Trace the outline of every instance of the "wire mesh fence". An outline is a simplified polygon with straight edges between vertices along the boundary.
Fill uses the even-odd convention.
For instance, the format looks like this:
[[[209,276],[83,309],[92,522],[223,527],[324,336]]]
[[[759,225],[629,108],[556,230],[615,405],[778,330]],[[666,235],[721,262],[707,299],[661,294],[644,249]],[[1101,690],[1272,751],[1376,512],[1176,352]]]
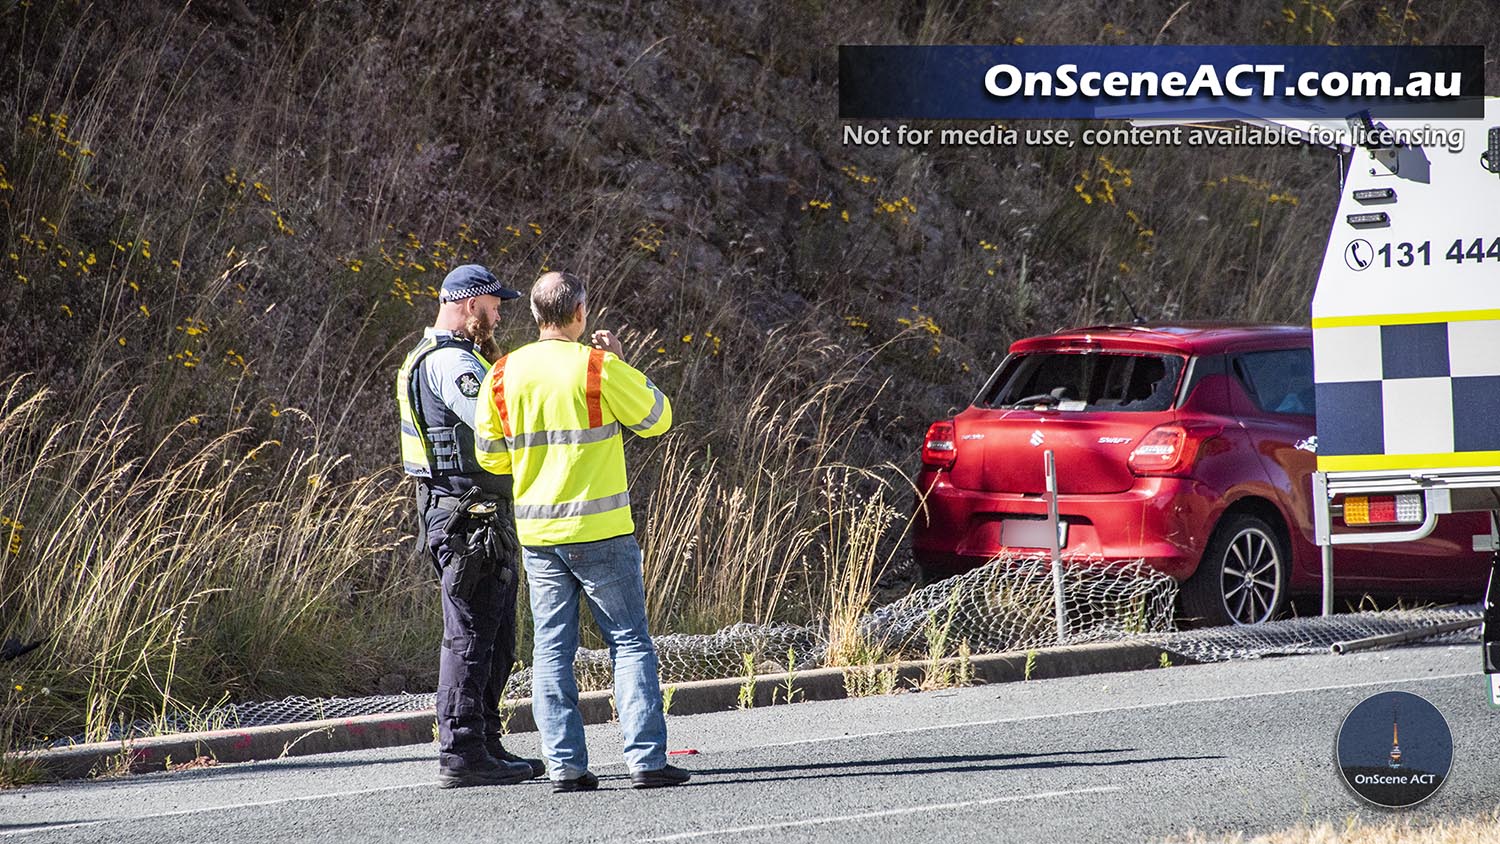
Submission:
[[[1294,618],[1254,626],[1175,631],[1176,581],[1138,562],[1106,565],[1097,560],[1074,559],[1063,568],[1062,622],[1059,626],[1050,562],[1042,558],[1006,558],[915,591],[864,616],[857,625],[864,655],[885,660],[951,655],[962,645],[973,655],[1091,642],[1131,640],[1148,642],[1174,654],[1201,662],[1327,652],[1334,643],[1479,619],[1478,606],[1351,613],[1329,617]],[[830,632],[826,627],[739,623],[710,634],[668,634],[655,637],[663,685],[823,666],[830,662]],[[354,698],[288,698],[278,701],[237,704],[115,728],[112,739],[152,733],[258,726],[353,716],[433,710],[435,694],[407,694]],[[613,681],[608,651],[579,649],[574,668],[582,690],[607,689]],[[531,695],[531,670],[516,671],[506,688],[507,699],[525,698]],[[1478,642],[1478,628],[1438,633],[1425,641]]]
[[[1288,619],[1255,625],[1183,631],[1148,638],[1165,650],[1201,662],[1211,662],[1302,654],[1328,653],[1334,644],[1385,635],[1426,630],[1455,622],[1473,621],[1475,625],[1464,629],[1435,632],[1419,639],[1425,643],[1478,643],[1480,634],[1477,623],[1482,617],[1482,608],[1477,605],[1457,607],[1376,611]]]

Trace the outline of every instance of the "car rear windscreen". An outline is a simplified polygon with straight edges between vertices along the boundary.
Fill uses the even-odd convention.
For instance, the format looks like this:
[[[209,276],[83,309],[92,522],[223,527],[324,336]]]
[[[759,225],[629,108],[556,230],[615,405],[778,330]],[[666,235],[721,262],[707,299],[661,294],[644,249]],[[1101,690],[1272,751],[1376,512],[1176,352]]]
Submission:
[[[1091,411],[1162,411],[1171,407],[1185,359],[1178,355],[1089,352],[1041,352],[1014,355],[1005,362],[987,392],[977,403],[982,407],[1001,408],[1042,404],[1055,406],[1069,403],[1060,409]]]

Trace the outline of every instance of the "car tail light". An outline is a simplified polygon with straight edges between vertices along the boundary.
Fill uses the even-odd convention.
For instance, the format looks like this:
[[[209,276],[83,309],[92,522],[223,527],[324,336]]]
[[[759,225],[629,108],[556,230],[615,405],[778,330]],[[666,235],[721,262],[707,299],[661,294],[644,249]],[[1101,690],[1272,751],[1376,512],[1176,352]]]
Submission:
[[[1132,472],[1138,475],[1167,475],[1184,473],[1190,470],[1202,444],[1217,435],[1221,429],[1215,426],[1186,426],[1175,424],[1167,424],[1153,429],[1145,435],[1129,456],[1128,464]]]
[[[949,421],[939,421],[931,425],[927,433],[922,450],[922,462],[925,468],[944,469],[951,469],[956,459],[956,437],[953,423]]]
[[[1348,496],[1343,503],[1343,518],[1346,525],[1413,524],[1421,523],[1424,519],[1422,496],[1417,493],[1374,496]]]

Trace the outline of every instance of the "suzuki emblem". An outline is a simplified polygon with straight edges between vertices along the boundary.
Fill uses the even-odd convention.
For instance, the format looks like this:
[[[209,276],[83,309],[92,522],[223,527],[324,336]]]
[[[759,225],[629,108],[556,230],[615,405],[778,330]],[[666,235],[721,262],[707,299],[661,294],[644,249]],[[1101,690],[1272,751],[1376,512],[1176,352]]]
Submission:
[[[1044,442],[1044,436],[1040,430],[1034,430],[1029,439],[1030,446],[1036,447],[1042,445]]]

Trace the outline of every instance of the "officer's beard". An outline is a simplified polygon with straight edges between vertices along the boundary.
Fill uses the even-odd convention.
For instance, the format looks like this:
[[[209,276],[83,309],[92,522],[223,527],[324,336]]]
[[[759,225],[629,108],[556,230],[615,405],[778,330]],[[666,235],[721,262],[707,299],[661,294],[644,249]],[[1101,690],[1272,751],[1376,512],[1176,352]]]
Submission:
[[[487,314],[481,311],[477,311],[466,319],[464,330],[465,335],[476,343],[480,353],[485,359],[492,362],[498,359],[500,349],[494,337],[495,324],[489,320]]]

